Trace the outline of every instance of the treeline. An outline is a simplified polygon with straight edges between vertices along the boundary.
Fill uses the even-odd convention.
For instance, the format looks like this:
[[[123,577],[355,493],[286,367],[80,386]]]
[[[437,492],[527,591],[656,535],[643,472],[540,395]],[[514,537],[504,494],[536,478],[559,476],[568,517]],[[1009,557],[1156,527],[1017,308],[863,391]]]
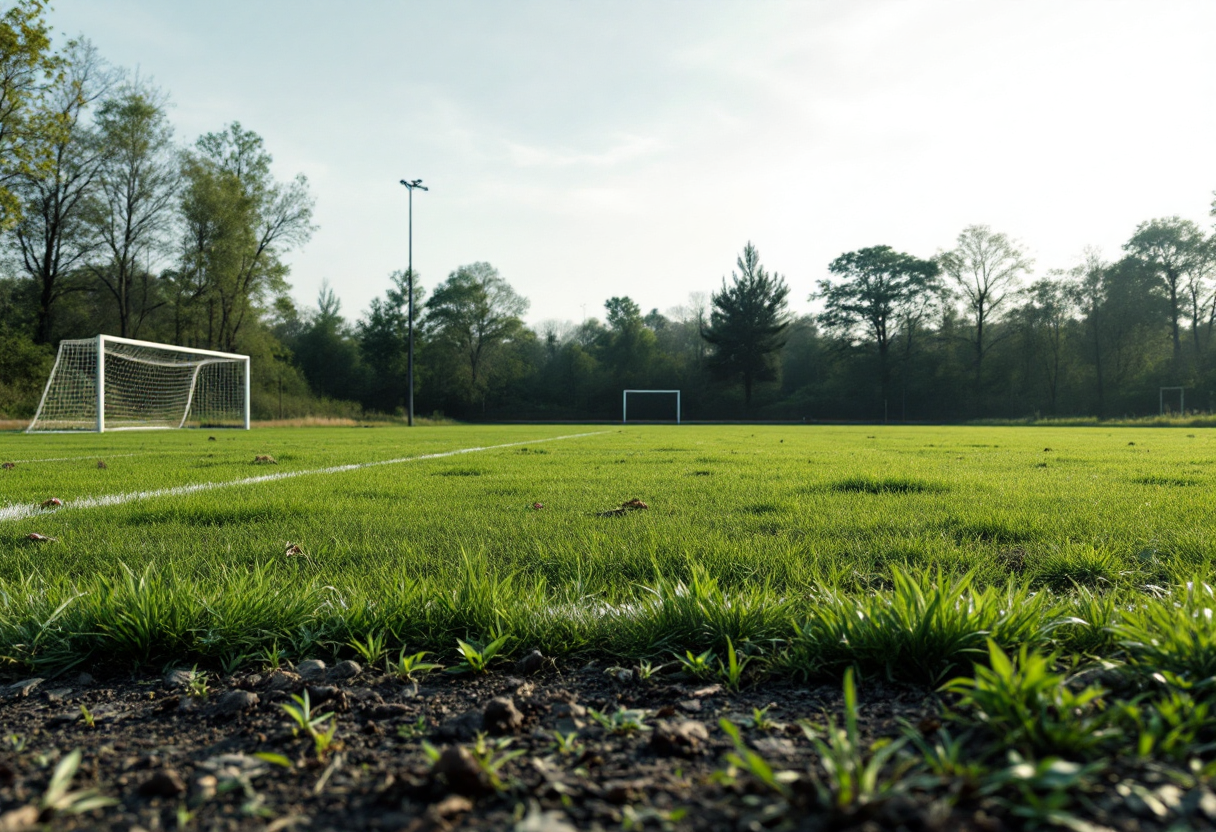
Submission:
[[[965,228],[950,247],[922,257],[879,246],[843,253],[828,265],[828,278],[803,288],[821,313],[794,317],[787,308],[791,284],[766,268],[750,242],[716,290],[693,294],[685,305],[661,312],[627,297],[605,298],[603,314],[580,322],[524,323],[529,304],[490,263],[460,265],[428,292],[415,277],[417,411],[463,419],[618,419],[623,388],[680,389],[686,419],[953,420],[992,417],[1136,416],[1157,413],[1162,388],[1185,388],[1187,410],[1216,410],[1216,237],[1194,221],[1173,217],[1143,222],[1112,261],[1090,252],[1072,269],[1038,271],[1018,242],[983,225]],[[327,284],[311,309],[293,304],[283,256],[312,235],[312,198],[304,178],[276,181],[262,139],[234,121],[185,145],[178,142],[166,112],[167,95],[146,80],[108,65],[83,38],[53,50],[38,0],[23,0],[0,17],[0,217],[5,273],[0,279],[0,413],[14,417],[32,414],[59,340],[105,333],[251,354],[255,418],[400,413],[405,403],[408,273],[389,275],[384,293],[353,321],[343,316],[339,299]],[[655,396],[630,403],[632,416],[667,418],[673,403]],[[1181,397],[1169,390],[1166,403],[1177,412]]]
[[[5,275],[0,280],[0,413],[21,417],[33,412],[59,340],[107,334],[250,354],[254,359],[254,392],[259,412],[266,412],[282,378],[292,400],[309,409],[322,407],[272,332],[275,321],[292,315],[284,254],[311,237],[313,202],[303,175],[284,183],[271,175],[271,157],[259,136],[233,121],[187,145],[179,143],[167,113],[168,95],[144,78],[108,64],[87,40],[79,39],[53,49],[41,1],[22,0],[0,16],[0,216]]]

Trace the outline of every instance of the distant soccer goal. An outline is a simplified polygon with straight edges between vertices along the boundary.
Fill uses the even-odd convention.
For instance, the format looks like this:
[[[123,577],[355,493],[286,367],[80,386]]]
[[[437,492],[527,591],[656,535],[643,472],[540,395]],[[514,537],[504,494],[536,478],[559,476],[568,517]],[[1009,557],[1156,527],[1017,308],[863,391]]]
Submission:
[[[248,356],[101,335],[90,339],[62,341],[37,411],[26,432],[60,432],[217,427],[250,428],[250,364]]]
[[[674,420],[678,425],[681,421],[681,390],[659,390],[625,389],[623,395],[622,422],[628,422],[630,395],[643,395],[648,397],[661,396],[674,396]],[[654,402],[653,398],[648,398],[644,411],[639,415],[635,415],[635,421],[665,421],[670,420],[671,411],[666,405]],[[639,413],[639,408],[635,403],[635,414]]]

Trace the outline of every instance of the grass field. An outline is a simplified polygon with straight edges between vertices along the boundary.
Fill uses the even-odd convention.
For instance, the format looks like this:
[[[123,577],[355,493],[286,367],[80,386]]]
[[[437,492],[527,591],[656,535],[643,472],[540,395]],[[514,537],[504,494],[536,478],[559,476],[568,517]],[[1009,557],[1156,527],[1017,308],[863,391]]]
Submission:
[[[887,609],[936,592],[967,599],[972,639],[1006,626],[1010,642],[1048,638],[1097,651],[1114,642],[1090,609],[1138,608],[1212,571],[1213,435],[1184,429],[601,426],[498,426],[494,427],[265,429],[245,432],[174,432],[0,437],[0,456],[16,465],[0,475],[0,652],[32,666],[101,655],[137,663],[177,657],[230,662],[276,645],[294,655],[339,648],[352,638],[383,630],[402,643],[449,651],[456,636],[478,639],[506,631],[518,649],[535,645],[553,653],[603,652],[638,656],[720,644],[724,636],[783,656],[802,672],[838,665],[863,649],[858,634],[806,656],[796,650],[847,624],[847,611],[868,604]],[[937,676],[954,661],[934,655],[912,667],[883,659],[888,673]],[[650,506],[621,516],[599,516],[634,497]],[[49,497],[63,500],[62,508],[33,509]],[[1054,629],[1072,615],[1087,622]],[[330,468],[402,460],[342,471]],[[30,532],[57,539],[32,542]]]

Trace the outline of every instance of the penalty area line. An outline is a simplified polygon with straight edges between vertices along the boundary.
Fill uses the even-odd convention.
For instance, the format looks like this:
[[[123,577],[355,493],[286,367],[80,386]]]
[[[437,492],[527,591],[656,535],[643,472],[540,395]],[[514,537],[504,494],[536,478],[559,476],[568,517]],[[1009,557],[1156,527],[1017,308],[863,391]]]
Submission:
[[[332,474],[390,465],[430,460],[466,454],[605,434],[612,431],[597,431],[485,446],[480,446],[392,459],[332,466],[321,468],[280,472],[226,481],[197,483],[151,490],[78,498],[65,501],[62,507],[47,509],[34,505],[11,505],[0,507],[0,522],[7,522],[74,509],[106,507],[166,496],[182,496],[200,492],[276,481],[304,476]]]

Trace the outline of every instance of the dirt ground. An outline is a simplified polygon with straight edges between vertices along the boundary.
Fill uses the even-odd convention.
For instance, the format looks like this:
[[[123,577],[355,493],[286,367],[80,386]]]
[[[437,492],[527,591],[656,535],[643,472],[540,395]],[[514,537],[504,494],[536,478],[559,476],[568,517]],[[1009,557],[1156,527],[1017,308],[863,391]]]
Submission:
[[[840,687],[771,681],[733,693],[713,683],[662,676],[640,681],[634,672],[596,664],[562,669],[537,661],[477,677],[436,673],[407,682],[344,663],[206,679],[206,688],[185,669],[156,676],[100,678],[72,673],[46,680],[10,678],[0,689],[0,832],[31,828],[123,830],[424,830],[479,829],[562,832],[574,829],[955,829],[988,832],[1024,828],[1007,806],[977,794],[961,794],[952,806],[931,791],[913,791],[862,811],[830,813],[816,803],[810,771],[818,758],[797,720],[823,725],[829,713],[840,722]],[[939,703],[932,691],[868,681],[860,686],[861,730],[868,739],[899,735],[901,722],[936,731]],[[732,742],[717,723],[724,716],[740,726],[744,739],[777,768],[802,773],[785,800],[745,774],[724,778]],[[57,762],[76,748],[83,753],[73,789],[95,789],[117,804],[73,816],[39,807]],[[1112,780],[1109,799],[1095,798],[1093,822],[1118,830],[1167,828],[1161,816],[1132,811],[1118,801]],[[282,708],[307,690],[314,717],[336,714],[315,728],[322,735],[337,724],[330,745],[319,756],[313,741]],[[621,709],[645,711],[642,729],[617,733],[600,726],[590,711],[614,715]],[[752,725],[755,708],[767,708],[765,723]],[[427,756],[424,741],[441,754],[437,763]],[[1198,829],[1208,822],[1192,811]]]

